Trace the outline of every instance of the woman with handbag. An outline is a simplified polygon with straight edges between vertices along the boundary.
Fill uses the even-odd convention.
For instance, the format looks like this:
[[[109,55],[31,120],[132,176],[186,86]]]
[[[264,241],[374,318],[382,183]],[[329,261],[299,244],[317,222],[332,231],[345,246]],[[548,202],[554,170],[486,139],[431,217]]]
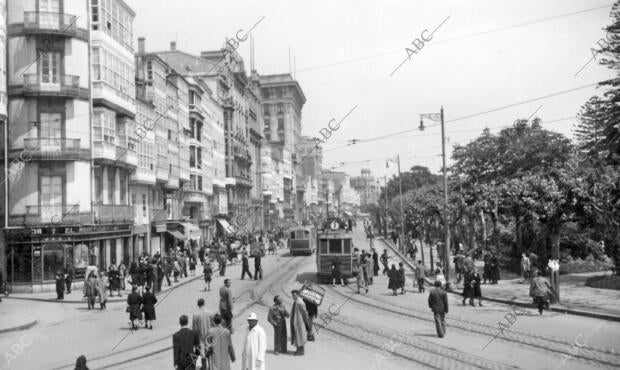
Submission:
[[[142,314],[141,310],[142,298],[137,291],[137,286],[133,285],[132,288],[132,293],[130,293],[127,299],[127,307],[126,312],[129,313],[129,319],[131,323],[132,330],[137,330],[138,326],[133,322],[136,320],[142,321]]]

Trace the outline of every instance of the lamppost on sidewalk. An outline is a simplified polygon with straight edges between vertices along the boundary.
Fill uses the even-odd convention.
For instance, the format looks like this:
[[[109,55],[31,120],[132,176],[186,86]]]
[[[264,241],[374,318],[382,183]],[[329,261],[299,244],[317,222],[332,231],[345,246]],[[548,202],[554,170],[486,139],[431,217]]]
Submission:
[[[447,289],[450,289],[450,263],[449,265],[450,257],[450,233],[448,216],[448,196],[447,179],[446,164],[445,141],[444,118],[444,111],[442,106],[439,114],[435,113],[420,114],[420,124],[419,128],[421,132],[425,129],[423,119],[426,118],[436,122],[440,122],[441,128],[442,154],[443,191],[444,195],[443,215],[445,232],[444,251],[444,269]]]
[[[399,236],[399,251],[404,252],[403,248],[404,244],[404,219],[403,204],[402,183],[402,179],[400,167],[400,158],[398,153],[396,158],[398,169],[399,188],[400,208],[400,218],[401,224]],[[393,161],[393,159],[389,159],[386,163],[386,167],[389,167],[389,162]]]

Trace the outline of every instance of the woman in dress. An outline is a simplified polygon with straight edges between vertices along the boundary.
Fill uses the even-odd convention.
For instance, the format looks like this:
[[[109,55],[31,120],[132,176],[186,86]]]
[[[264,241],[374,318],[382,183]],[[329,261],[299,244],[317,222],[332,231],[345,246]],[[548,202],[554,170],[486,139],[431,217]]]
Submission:
[[[106,308],[107,298],[106,294],[106,290],[108,282],[107,283],[107,278],[104,272],[101,272],[99,278],[96,282],[96,286],[97,294],[99,297],[100,309],[102,310]]]
[[[145,327],[152,330],[153,329],[152,325],[149,325],[149,321],[153,321],[156,320],[155,305],[157,303],[157,299],[155,295],[151,292],[149,287],[146,287],[146,291],[142,298],[142,312],[144,313]]]
[[[344,283],[341,276],[340,263],[339,259],[337,257],[332,261],[331,270],[332,286],[335,287],[336,281],[339,281],[342,286],[344,287]]]
[[[127,310],[129,314],[129,319],[131,323],[132,330],[137,330],[138,328],[134,321],[137,320],[142,320],[142,314],[141,310],[142,298],[137,291],[137,286],[133,285],[132,288],[132,293],[130,293],[127,299],[127,306],[128,304]]]
[[[196,264],[196,260],[194,256],[192,255],[189,259],[189,264],[190,276],[195,276]]]
[[[397,291],[400,287],[400,280],[399,275],[400,275],[397,269],[396,268],[395,264],[392,264],[391,268],[388,272],[388,276],[389,280],[388,285],[388,289],[393,291],[393,295],[395,296],[397,295]]]

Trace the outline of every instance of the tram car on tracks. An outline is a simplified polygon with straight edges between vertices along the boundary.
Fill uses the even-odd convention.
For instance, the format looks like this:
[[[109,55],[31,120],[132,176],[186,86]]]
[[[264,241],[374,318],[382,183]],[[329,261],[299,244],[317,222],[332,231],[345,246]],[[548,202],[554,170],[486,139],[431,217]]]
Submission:
[[[339,262],[341,277],[345,279],[352,277],[353,249],[353,234],[347,230],[347,226],[345,222],[338,218],[333,218],[325,221],[322,226],[317,235],[318,245],[316,256],[317,270],[317,277],[319,282],[330,282],[333,262],[337,260]]]
[[[299,254],[310,255],[316,250],[317,242],[317,236],[316,229],[311,225],[309,226],[300,226],[289,229],[289,235],[288,246],[291,257]]]

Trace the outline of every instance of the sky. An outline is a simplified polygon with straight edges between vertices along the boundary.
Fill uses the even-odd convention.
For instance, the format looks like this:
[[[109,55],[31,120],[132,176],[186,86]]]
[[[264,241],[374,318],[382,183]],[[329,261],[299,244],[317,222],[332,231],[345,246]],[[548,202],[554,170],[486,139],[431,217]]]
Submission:
[[[255,67],[259,74],[293,73],[308,100],[302,110],[303,135],[320,137],[320,130],[327,127],[330,120],[345,118],[324,144],[323,167],[357,176],[362,168],[370,168],[376,177],[391,176],[398,172],[395,164],[386,169],[386,160],[400,155],[403,172],[415,165],[427,166],[434,174],[441,170],[441,129],[437,123],[427,119],[424,132],[418,130],[421,113],[437,113],[444,107],[447,160],[449,166],[452,147],[475,139],[486,126],[495,133],[521,118],[540,117],[543,127],[572,137],[576,114],[591,96],[603,93],[594,83],[613,77],[612,71],[598,64],[600,56],[591,59],[598,40],[605,37],[604,27],[612,22],[609,15],[613,1],[585,0],[486,0],[455,1],[371,0],[245,0],[125,0],[135,10],[134,38],[146,37],[146,51],[168,50],[171,41],[176,41],[177,49],[198,55],[202,51],[218,49],[240,30],[247,31],[254,25]],[[249,69],[250,43],[245,40],[237,49]],[[348,145],[352,139],[363,140],[355,145]]]

